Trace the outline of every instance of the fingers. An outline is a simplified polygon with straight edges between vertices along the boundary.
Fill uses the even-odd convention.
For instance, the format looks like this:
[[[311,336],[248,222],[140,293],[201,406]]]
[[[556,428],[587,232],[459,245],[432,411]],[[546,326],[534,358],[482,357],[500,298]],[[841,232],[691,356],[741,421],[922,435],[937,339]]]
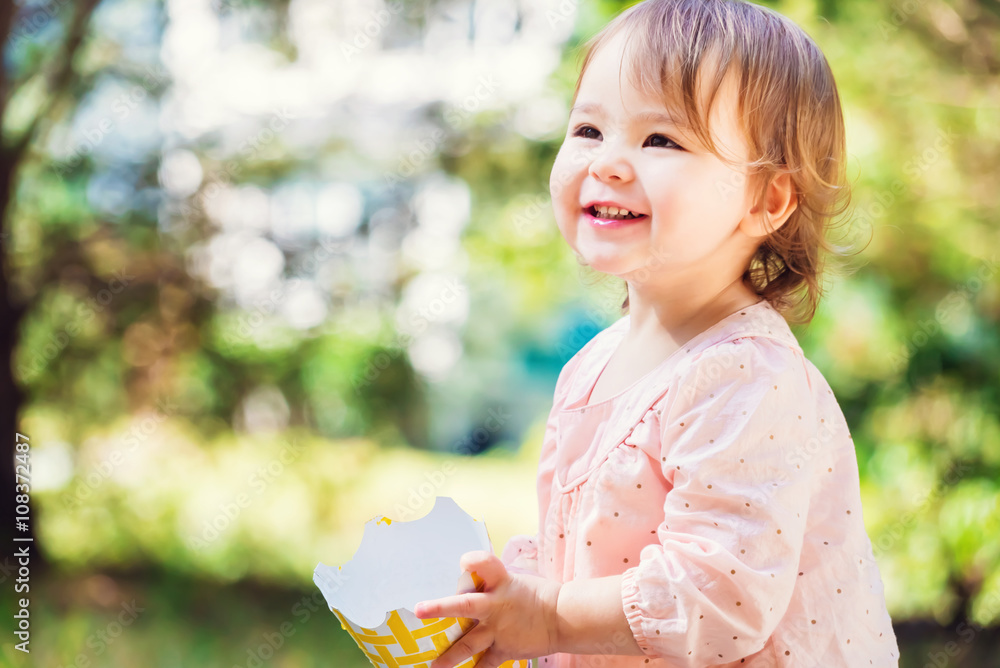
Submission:
[[[483,655],[476,664],[475,668],[497,668],[507,660],[495,652],[494,646],[491,646]]]
[[[415,606],[414,615],[420,619],[454,617],[462,617],[480,620],[487,616],[489,601],[488,597],[482,593],[469,593],[421,602]]]
[[[484,628],[476,627],[464,635],[445,652],[431,663],[430,668],[452,668],[466,661],[475,655],[488,649],[492,646],[493,642],[492,634]],[[477,668],[482,664],[478,663]]]
[[[502,561],[489,551],[472,551],[463,554],[460,560],[460,566],[463,571],[473,572],[486,583],[484,588],[488,591],[497,587],[509,576],[506,568]]]

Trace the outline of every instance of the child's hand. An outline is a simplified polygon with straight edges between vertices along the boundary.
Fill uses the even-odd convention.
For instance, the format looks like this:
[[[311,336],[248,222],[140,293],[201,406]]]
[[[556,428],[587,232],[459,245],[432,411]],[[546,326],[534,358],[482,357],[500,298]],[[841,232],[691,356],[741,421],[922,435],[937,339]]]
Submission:
[[[561,584],[537,576],[508,573],[503,563],[489,551],[475,551],[463,554],[460,564],[463,571],[473,571],[484,580],[484,591],[458,595],[419,603],[414,612],[418,618],[464,617],[479,620],[474,627],[431,664],[431,668],[452,668],[478,653],[486,650],[476,668],[497,668],[501,663],[513,659],[534,658],[556,652],[556,606]]]

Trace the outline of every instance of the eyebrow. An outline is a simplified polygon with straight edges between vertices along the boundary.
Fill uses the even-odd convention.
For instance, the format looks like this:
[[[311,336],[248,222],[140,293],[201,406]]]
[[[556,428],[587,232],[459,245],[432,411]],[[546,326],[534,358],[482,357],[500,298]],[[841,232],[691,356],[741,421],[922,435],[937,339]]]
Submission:
[[[663,112],[647,111],[632,115],[632,120],[640,122],[665,123],[680,129],[691,129],[690,125]],[[603,107],[598,103],[583,103],[574,105],[570,111],[571,116],[574,112],[588,114],[592,114],[603,118],[607,115]]]

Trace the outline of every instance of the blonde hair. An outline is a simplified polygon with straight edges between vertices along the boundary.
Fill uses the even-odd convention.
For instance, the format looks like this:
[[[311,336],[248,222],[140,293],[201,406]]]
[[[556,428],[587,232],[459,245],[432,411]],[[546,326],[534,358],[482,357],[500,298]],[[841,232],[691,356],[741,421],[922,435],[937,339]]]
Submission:
[[[760,244],[742,278],[792,322],[810,322],[823,292],[820,280],[826,259],[824,253],[842,253],[844,248],[829,243],[826,235],[836,217],[846,211],[851,197],[846,177],[845,129],[839,96],[828,61],[813,40],[790,20],[769,9],[739,0],[646,0],[625,10],[583,45],[585,55],[572,99],[575,104],[585,70],[595,54],[608,40],[620,33],[626,34],[630,57],[624,66],[634,86],[647,95],[661,98],[669,112],[684,120],[704,146],[725,161],[711,136],[708,119],[711,106],[728,74],[737,76],[738,113],[749,149],[750,186],[756,188],[761,203],[772,180],[783,171],[789,172],[798,206],[783,225],[771,231]],[[710,61],[714,76],[707,83],[707,103],[703,106],[698,94],[703,69]],[[628,312],[627,293],[621,311]]]

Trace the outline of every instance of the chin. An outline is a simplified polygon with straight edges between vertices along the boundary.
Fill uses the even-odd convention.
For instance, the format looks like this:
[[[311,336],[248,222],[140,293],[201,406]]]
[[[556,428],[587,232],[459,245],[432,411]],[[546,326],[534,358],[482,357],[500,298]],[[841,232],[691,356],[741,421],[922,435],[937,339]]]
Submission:
[[[595,271],[613,276],[622,277],[631,271],[633,268],[630,263],[620,256],[611,257],[603,256],[585,255],[583,256],[577,255],[582,258],[580,262]]]

